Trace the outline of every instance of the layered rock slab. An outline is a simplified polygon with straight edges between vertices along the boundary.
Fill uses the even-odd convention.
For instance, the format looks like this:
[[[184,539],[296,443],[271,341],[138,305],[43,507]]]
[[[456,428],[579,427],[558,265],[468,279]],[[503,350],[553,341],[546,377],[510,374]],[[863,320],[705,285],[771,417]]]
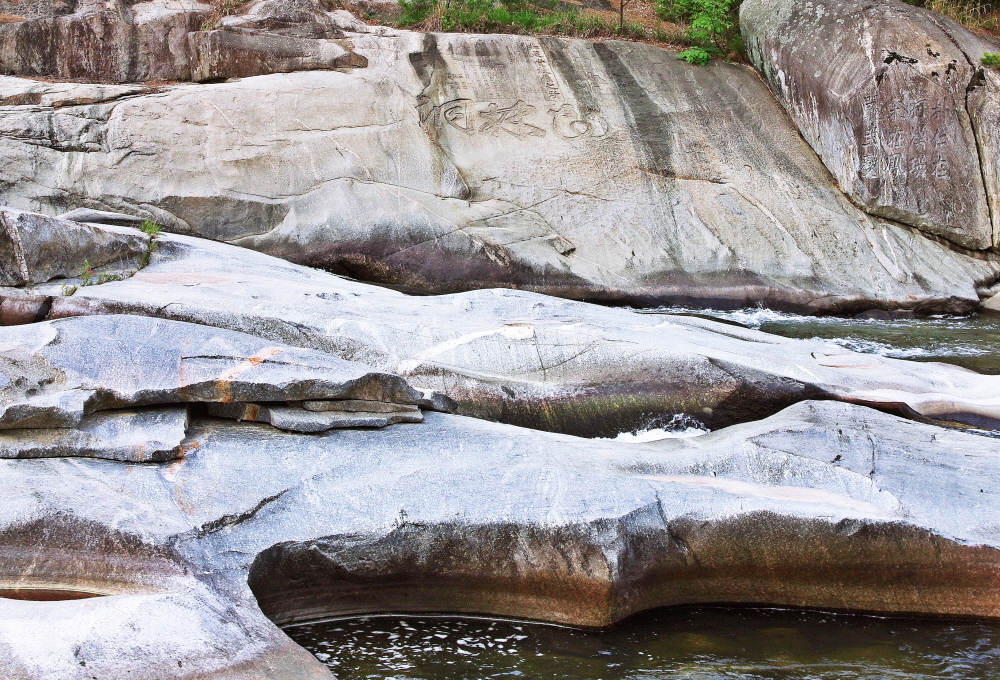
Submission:
[[[45,429],[0,429],[0,458],[30,458],[89,457],[132,462],[159,462],[180,457],[182,444],[186,436],[188,415],[186,407],[161,407],[146,409],[100,412],[82,417],[77,427]]]
[[[750,0],[741,5],[740,20],[748,55],[848,197],[871,214],[903,222],[967,248],[982,250],[1000,245],[1000,213],[998,203],[996,96],[995,74],[979,65],[984,53],[998,48],[959,24],[936,13],[893,0],[839,0],[817,3],[795,0]]]
[[[563,300],[523,291],[487,290],[444,296],[414,297],[292,264],[242,248],[184,236],[162,235],[148,267],[129,280],[78,289],[72,296],[54,295],[50,316],[133,314],[161,317],[256,334],[273,342],[312,348],[404,376],[412,385],[440,391],[458,401],[459,413],[537,428],[590,436],[609,436],[647,426],[653,417],[686,412],[714,429],[767,416],[795,402],[811,398],[836,398],[888,408],[912,415],[958,420],[990,428],[1000,422],[1000,378],[942,364],[918,363],[854,353],[821,341],[792,340],[693,317],[637,312]]]
[[[272,344],[258,337],[197,325],[137,316],[99,316],[58,320],[0,329],[0,430],[10,430],[83,427],[82,417],[97,411],[163,404],[202,402],[281,402],[311,400],[365,400],[413,405],[426,401],[424,395],[400,377],[312,350]]]
[[[768,419],[691,439],[633,445],[543,433],[456,416],[430,413],[424,423],[373,431],[345,430],[315,435],[284,433],[265,425],[207,419],[193,423],[194,447],[182,462],[138,465],[86,460],[1,461],[0,586],[71,587],[102,593],[105,597],[54,603],[1,601],[0,647],[13,677],[83,677],[81,664],[113,680],[143,671],[143,677],[263,677],[266,663],[278,677],[312,677],[315,662],[287,647],[250,597],[274,620],[286,622],[319,616],[391,611],[443,611],[514,616],[577,625],[604,626],[645,608],[675,604],[733,602],[902,613],[997,617],[1000,540],[994,515],[1000,440],[924,425],[850,404],[806,401]],[[25,631],[43,631],[48,642],[41,655]],[[47,526],[53,541],[31,543]]]
[[[997,278],[997,262],[960,255],[899,225],[870,217],[845,198],[756,75],[744,67],[720,63],[694,68],[659,48],[612,41],[602,43],[517,36],[426,35],[404,32],[394,35],[353,34],[349,40],[370,66],[347,73],[315,72],[268,76],[205,86],[190,85],[119,101],[56,110],[24,105],[0,112],[0,147],[10,161],[0,172],[0,202],[54,214],[85,206],[151,218],[168,229],[233,242],[298,262],[367,279],[440,292],[498,286],[523,288],[570,298],[707,304],[732,307],[756,303],[811,312],[856,312],[874,308],[913,309],[920,313],[970,311],[978,302],[977,291]]]

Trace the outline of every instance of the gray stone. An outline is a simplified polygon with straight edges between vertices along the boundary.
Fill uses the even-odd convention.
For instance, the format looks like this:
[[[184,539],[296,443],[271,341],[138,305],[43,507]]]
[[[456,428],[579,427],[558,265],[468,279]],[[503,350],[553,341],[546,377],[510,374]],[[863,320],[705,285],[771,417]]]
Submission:
[[[250,6],[246,15],[225,17],[220,23],[223,31],[206,31],[217,17],[211,5],[173,0],[154,0],[132,4],[117,0],[106,2],[80,2],[67,16],[47,17],[0,25],[0,71],[11,75],[52,77],[87,80],[99,83],[122,83],[146,81],[182,81],[220,79],[305,69],[327,69],[365,66],[365,59],[327,38],[343,36],[335,18],[329,15],[318,0],[266,0]],[[39,104],[48,99],[34,90],[9,103]],[[96,97],[108,99],[108,91],[98,91]]]
[[[749,0],[741,5],[741,26],[749,57],[848,196],[869,213],[906,223],[970,249],[988,249],[1000,243],[1000,213],[998,207],[997,145],[1000,137],[996,114],[996,84],[985,85],[979,59],[991,45],[967,29],[942,15],[894,0],[834,0],[815,4],[804,0]]]
[[[339,410],[335,408],[308,409],[299,407],[246,403],[213,403],[208,405],[208,415],[239,420],[268,423],[280,429],[293,432],[311,433],[322,432],[332,429],[353,428],[379,428],[398,423],[416,423],[424,421],[419,408],[414,406],[410,411],[399,410],[392,412],[385,410],[360,411],[353,409]],[[307,404],[333,404],[337,402],[303,402]]]
[[[327,39],[343,37],[343,33],[336,19],[345,20],[343,14],[335,15],[326,11],[327,4],[321,0],[262,0],[244,8],[244,14],[224,17],[220,20],[222,27],[232,29],[246,29],[259,32],[296,38]]]
[[[414,297],[292,264],[241,248],[190,237],[164,234],[148,268],[126,281],[81,288],[70,296],[54,295],[50,315],[134,314],[161,317],[250,333],[277,343],[307,347],[405,376],[415,387],[436,389],[458,402],[459,413],[541,429],[605,437],[647,426],[653,416],[686,413],[714,429],[767,416],[795,402],[811,398],[834,398],[875,405],[910,415],[959,420],[984,426],[1000,425],[1000,376],[980,375],[955,366],[912,362],[853,352],[823,341],[788,339],[694,317],[643,313],[563,300],[524,291],[484,290],[446,296]]]
[[[37,105],[48,107],[75,106],[91,104],[114,100],[122,97],[149,91],[146,87],[134,85],[110,85],[75,83],[53,83],[0,75],[0,106]]]
[[[187,426],[187,409],[183,407],[162,407],[134,410],[105,411],[82,417],[76,428],[9,430],[0,429],[0,458],[90,457],[132,462],[157,462],[179,458],[182,454],[182,446]]]
[[[136,230],[104,225],[81,224],[12,209],[0,208],[0,286],[20,286],[46,282],[52,279],[77,277],[85,273],[87,263],[93,269],[110,269],[121,275],[133,273],[150,248],[150,237]]]
[[[301,405],[305,410],[318,412],[335,411],[373,413],[419,413],[419,407],[410,405],[357,400],[341,400],[339,401],[304,401]]]
[[[271,343],[258,337],[192,324],[133,316],[113,315],[59,320],[0,329],[0,429],[77,427],[84,415],[103,410],[170,403],[356,399],[415,404],[424,396],[399,377],[319,352]]]
[[[67,220],[82,223],[87,223],[122,226],[130,226],[134,227],[139,226],[144,222],[143,218],[119,213],[114,213],[106,211],[95,210],[87,208],[79,208],[59,216],[59,219]]]
[[[188,37],[193,63],[191,79],[197,81],[205,81],[308,70],[324,70],[367,66],[367,60],[349,51],[339,41],[306,39],[281,35],[261,35],[256,32],[230,29],[215,31],[190,33]]]
[[[994,284],[1000,272],[996,256],[966,256],[924,237],[913,228],[871,217],[847,200],[756,74],[746,67],[718,62],[696,68],[651,45],[512,36],[424,35],[399,31],[392,36],[353,34],[350,51],[368,59],[369,67],[348,72],[318,71],[248,78],[235,82],[177,86],[166,91],[83,107],[12,107],[0,112],[0,202],[56,215],[81,206],[149,218],[166,229],[226,241],[359,278],[441,293],[501,285],[577,299],[729,306],[756,304],[815,313],[857,313],[876,308],[964,314],[978,306],[977,289]]]
[[[285,433],[265,425],[211,420],[193,422],[191,450],[181,462],[137,465],[91,460],[0,461],[0,588],[85,590],[105,597],[60,602],[0,601],[0,655],[7,678],[106,678],[320,678],[320,667],[260,614],[282,623],[320,616],[396,611],[468,612],[600,627],[652,606],[720,602],[949,616],[1000,617],[1000,537],[994,512],[1000,479],[1000,440],[917,423],[851,404],[806,401],[767,419],[690,439],[637,444],[585,440],[448,415],[428,414],[425,423],[378,430],[347,430],[311,435]]]

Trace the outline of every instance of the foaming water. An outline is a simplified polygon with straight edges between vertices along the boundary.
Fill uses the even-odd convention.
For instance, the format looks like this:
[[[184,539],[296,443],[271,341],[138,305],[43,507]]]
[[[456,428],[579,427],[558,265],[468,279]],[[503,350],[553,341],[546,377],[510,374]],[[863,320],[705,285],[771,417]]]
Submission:
[[[959,365],[981,373],[1000,374],[1000,314],[987,313],[966,317],[936,317],[888,320],[806,316],[758,308],[725,311],[671,307],[664,307],[653,310],[634,310],[641,313],[692,314],[736,323],[746,327],[785,337],[826,341],[847,350],[915,361],[938,361]]]
[[[657,611],[637,616],[608,631],[593,631],[518,622],[447,617],[407,616],[357,618],[289,628],[285,631],[334,671],[341,680],[487,680],[505,678],[584,680],[865,680],[996,679],[1000,673],[1000,626],[980,622],[894,619],[769,609],[688,608]]]
[[[703,435],[709,432],[705,425],[696,419],[686,414],[674,414],[667,420],[665,416],[651,418],[642,428],[629,432],[623,432],[612,438],[596,438],[600,440],[627,443],[646,443],[671,438],[688,438]]]

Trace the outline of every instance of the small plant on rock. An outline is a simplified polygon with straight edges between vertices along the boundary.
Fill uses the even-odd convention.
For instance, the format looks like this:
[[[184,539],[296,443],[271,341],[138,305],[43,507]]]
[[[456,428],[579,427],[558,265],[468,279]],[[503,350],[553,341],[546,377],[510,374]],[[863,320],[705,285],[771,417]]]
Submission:
[[[985,66],[997,68],[1000,68],[1000,53],[992,53],[986,52],[981,59],[981,63]]]
[[[146,234],[154,238],[160,233],[161,227],[149,220],[145,220],[140,227],[141,231]]]

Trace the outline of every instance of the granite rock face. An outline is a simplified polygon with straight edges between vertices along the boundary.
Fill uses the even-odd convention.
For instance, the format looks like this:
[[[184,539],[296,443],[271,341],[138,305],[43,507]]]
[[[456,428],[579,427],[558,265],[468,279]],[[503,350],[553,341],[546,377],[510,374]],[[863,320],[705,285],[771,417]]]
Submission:
[[[190,451],[181,462],[142,465],[90,460],[0,460],[0,590],[23,601],[0,599],[0,655],[7,678],[123,678],[313,678],[326,671],[262,616],[278,622],[373,611],[445,611],[510,616],[601,627],[642,609],[673,604],[735,602],[956,616],[999,616],[1000,539],[995,520],[1000,440],[919,424],[848,403],[804,402],[765,420],[690,439],[634,445],[536,432],[452,415],[429,414],[425,422],[372,431],[350,430],[312,435],[284,433],[266,425],[196,418],[189,433]],[[105,596],[52,602],[30,601],[46,589]],[[34,631],[46,639],[45,654],[32,643]]]
[[[918,230],[870,216],[846,199],[759,78],[749,68],[718,62],[695,68],[650,45],[511,36],[426,35],[404,32],[349,34],[350,50],[368,60],[368,68],[263,76],[207,85],[189,85],[92,104],[55,108],[29,103],[0,110],[0,202],[53,215],[85,207],[149,218],[170,230],[225,241],[359,278],[440,293],[498,286],[520,288],[569,298],[736,307],[755,303],[813,313],[859,313],[873,308],[958,313],[974,310],[980,290],[996,281],[998,265],[994,255],[965,256],[923,237]],[[248,28],[219,29],[231,37]],[[280,40],[316,40],[281,34]]]
[[[983,250],[1000,245],[1000,204],[998,200],[998,130],[996,74],[979,65],[982,55],[998,48],[942,15],[893,0],[837,0],[815,3],[804,0],[747,0],[741,7],[741,26],[749,57],[847,195],[868,213],[905,223],[969,249]]]
[[[347,399],[417,404],[423,395],[398,377],[314,351],[275,345],[256,337],[196,325],[137,316],[101,316],[64,319],[0,330],[4,360],[3,410],[0,414],[0,428],[76,425],[84,414],[100,410],[169,403],[202,402],[261,402]]]
[[[220,30],[204,30],[213,26],[214,8],[208,4],[175,0],[154,0],[132,4],[119,0],[82,0],[75,3],[75,12],[63,16],[41,17],[16,23],[0,24],[0,72],[23,76],[43,76],[87,80],[100,83],[207,80],[308,69],[323,69],[365,66],[364,59],[350,52],[349,45],[330,40],[343,37],[335,19],[327,15],[320,0],[264,0],[249,6],[247,15],[227,17],[219,23]]]
[[[92,271],[112,266],[119,274],[134,271],[150,248],[150,237],[137,230],[104,225],[83,224],[0,207],[0,286],[17,287],[45,282],[57,278],[76,278],[85,273],[88,264]]]
[[[33,458],[88,457],[135,462],[157,462],[179,458],[188,425],[188,413],[184,405],[133,410],[123,409],[96,413],[82,417],[76,427],[41,429],[0,429],[0,458]]]
[[[69,296],[59,295],[53,283],[29,290],[52,295],[50,317],[121,314],[161,317],[252,334],[276,343],[311,348],[403,376],[416,387],[435,389],[458,402],[458,413],[525,426],[586,436],[609,436],[647,426],[656,415],[688,414],[714,429],[767,416],[795,402],[812,398],[833,398],[874,405],[910,415],[957,420],[988,427],[1000,424],[1000,377],[981,375],[954,366],[911,362],[852,352],[820,341],[792,340],[693,317],[641,313],[558,299],[524,291],[486,290],[443,296],[411,297],[391,290],[357,282],[233,246],[185,236],[161,235],[149,266],[126,281],[81,288]]]

